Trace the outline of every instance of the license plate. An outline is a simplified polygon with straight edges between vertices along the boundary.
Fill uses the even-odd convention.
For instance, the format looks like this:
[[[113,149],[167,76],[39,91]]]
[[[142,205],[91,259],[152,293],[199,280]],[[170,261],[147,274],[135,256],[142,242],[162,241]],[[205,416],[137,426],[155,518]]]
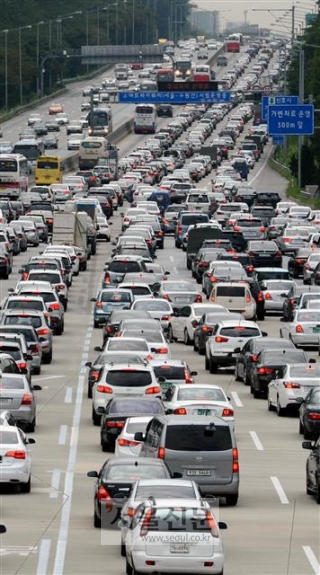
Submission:
[[[193,470],[187,470],[186,475],[189,476],[210,476],[211,474],[211,470],[195,469]]]
[[[2,404],[5,404],[6,405],[11,403],[12,402],[12,398],[0,398],[0,404],[4,405]]]
[[[210,416],[215,414],[215,412],[214,410],[208,409],[202,408],[204,409],[194,409],[193,411],[193,415],[206,416]]]
[[[313,327],[313,333],[320,333],[320,327]]]
[[[189,301],[189,299],[187,298],[182,298],[177,297],[176,300],[177,303],[188,303]]]
[[[189,552],[189,545],[185,543],[180,543],[182,544],[171,544],[170,547],[170,553],[188,554]]]

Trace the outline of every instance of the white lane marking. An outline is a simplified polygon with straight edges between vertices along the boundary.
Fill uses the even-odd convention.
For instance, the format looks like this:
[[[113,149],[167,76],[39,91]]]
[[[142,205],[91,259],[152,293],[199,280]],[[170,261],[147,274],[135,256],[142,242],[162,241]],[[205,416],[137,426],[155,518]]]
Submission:
[[[77,459],[77,451],[78,447],[81,416],[85,378],[83,375],[79,375],[77,387],[73,418],[72,429],[67,468],[64,489],[64,504],[62,510],[55,559],[53,571],[52,575],[62,575],[64,571],[64,567],[66,551],[68,539],[73,492],[75,467]],[[88,330],[85,337],[90,335]]]
[[[257,450],[262,451],[264,450],[264,448],[258,437],[257,433],[255,431],[251,431],[249,432],[250,434],[252,439],[255,446]]]
[[[25,546],[7,546],[5,547],[1,547],[0,550],[0,556],[14,555],[17,554],[20,556],[27,556],[32,553],[36,553],[37,551],[37,547]]]
[[[233,391],[232,390],[231,395],[232,397],[234,402],[237,407],[243,407],[243,404],[237,392]]]
[[[266,158],[263,164],[256,174],[255,174],[253,178],[248,181],[249,184],[253,183],[260,175],[263,170],[264,170],[269,159],[273,151],[273,146],[271,146]]]
[[[72,387],[67,387],[66,390],[64,402],[67,403],[72,403]]]
[[[49,495],[50,498],[56,498],[58,497],[59,485],[60,487],[61,470],[59,469],[54,469],[52,473],[52,477],[50,494]]]
[[[177,275],[179,273],[176,267],[174,267],[173,270]]]
[[[278,478],[274,476],[270,477],[270,478],[277,493],[282,504],[289,504],[289,501],[280,482]]]
[[[58,445],[65,445],[67,437],[68,426],[66,425],[61,425],[60,428],[59,438],[58,441]]]
[[[169,257],[169,258],[171,262],[174,262],[174,258],[171,254]]]
[[[46,575],[47,571],[48,564],[51,545],[51,540],[49,539],[42,539],[40,543],[38,555],[38,559],[37,570],[36,575]]]
[[[306,556],[315,574],[316,575],[320,575],[320,565],[318,561],[313,552],[312,548],[309,546],[303,546],[303,549]]]
[[[54,375],[50,376],[45,376],[41,377],[33,376],[33,380],[36,381],[44,381],[56,379],[60,378],[64,378],[66,376],[64,375]]]

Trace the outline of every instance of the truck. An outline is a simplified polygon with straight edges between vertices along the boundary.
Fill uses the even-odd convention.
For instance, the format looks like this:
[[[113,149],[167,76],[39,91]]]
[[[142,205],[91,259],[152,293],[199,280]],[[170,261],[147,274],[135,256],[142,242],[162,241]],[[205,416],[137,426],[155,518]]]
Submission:
[[[202,155],[206,156],[210,156],[212,167],[214,169],[216,169],[221,163],[221,155],[218,151],[218,147],[215,144],[211,145],[202,146],[199,152],[201,156]]]
[[[229,53],[236,53],[240,52],[240,42],[235,40],[228,40],[226,44],[226,51]]]
[[[80,261],[79,270],[85,270],[87,266],[87,260],[91,254],[90,245],[88,239],[88,235],[87,214],[80,212],[76,213],[72,211],[67,211],[65,212],[56,212],[54,218],[52,240],[52,244],[61,245],[70,245],[75,246],[75,251]]]
[[[196,41],[197,39],[197,44],[201,47],[205,47],[206,45],[206,40],[204,35],[199,35],[201,36],[197,36]]]
[[[116,80],[126,80],[128,79],[129,69],[128,65],[126,64],[117,64],[115,67],[115,74]]]
[[[97,163],[93,170],[95,175],[99,177],[101,184],[105,184],[118,179],[119,175],[118,160],[118,148],[109,144],[109,148],[106,152],[105,157],[99,158]]]
[[[204,240],[209,239],[218,239],[222,238],[222,231],[208,224],[208,228],[205,224],[205,227],[195,225],[188,233],[188,237],[186,249],[186,261],[187,269],[191,269],[192,265],[192,261],[195,257],[198,251],[201,247]]]

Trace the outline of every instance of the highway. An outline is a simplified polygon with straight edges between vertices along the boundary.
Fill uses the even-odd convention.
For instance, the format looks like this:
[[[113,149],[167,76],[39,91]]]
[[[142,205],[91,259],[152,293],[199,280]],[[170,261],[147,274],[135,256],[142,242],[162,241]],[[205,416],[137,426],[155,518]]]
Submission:
[[[9,531],[1,537],[0,558],[0,572],[7,575],[123,575],[125,563],[119,552],[119,534],[96,530],[93,526],[93,480],[86,477],[87,471],[100,468],[108,456],[100,451],[99,428],[93,426],[91,420],[91,401],[86,396],[86,360],[95,358],[94,347],[102,343],[101,329],[93,329],[91,297],[95,295],[101,284],[103,265],[110,253],[110,244],[99,243],[97,256],[90,259],[87,271],[75,278],[71,289],[63,336],[54,338],[53,364],[43,366],[41,376],[33,376],[33,383],[40,383],[44,388],[38,394],[37,428],[34,436],[38,442],[31,448],[33,460],[32,489],[30,494],[15,493],[1,488],[1,521]],[[302,450],[297,417],[280,418],[274,413],[268,413],[266,400],[255,400],[243,383],[235,382],[233,370],[224,370],[213,376],[204,370],[204,359],[182,343],[171,344],[172,357],[186,359],[191,369],[199,372],[196,381],[221,385],[231,398],[235,411],[241,482],[239,502],[233,509],[220,504],[219,517],[228,524],[228,530],[223,532],[226,555],[225,575],[312,575],[320,573],[319,556],[319,508],[314,499],[305,494],[305,464],[307,452]],[[250,180],[258,190],[276,190],[284,197],[286,182],[267,165],[271,149],[270,143],[250,176]],[[171,271],[171,278],[192,279],[186,268],[184,252],[174,248],[173,237],[165,238],[165,250],[157,252],[158,262]],[[27,253],[14,258],[14,271],[9,280],[1,282],[1,300],[5,297],[7,288],[14,286],[18,278],[18,269],[36,250],[29,247]],[[60,99],[73,119],[79,117],[79,86]],[[280,316],[267,316],[260,326],[271,336],[279,336]],[[27,114],[11,121],[4,128],[4,138],[17,134],[26,122]],[[121,153],[127,153],[146,137],[130,135],[120,145]],[[115,105],[114,117],[123,120],[130,112],[129,107]],[[120,232],[120,215],[114,215],[112,230],[113,238]],[[318,358],[314,351],[308,356]]]

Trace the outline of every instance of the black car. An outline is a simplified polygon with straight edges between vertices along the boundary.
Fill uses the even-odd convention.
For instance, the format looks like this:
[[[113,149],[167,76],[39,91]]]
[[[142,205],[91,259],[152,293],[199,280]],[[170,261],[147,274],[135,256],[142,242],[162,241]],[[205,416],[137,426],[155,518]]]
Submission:
[[[314,445],[311,441],[305,441],[301,443],[303,448],[311,451],[307,461],[306,468],[306,491],[308,495],[314,495],[316,498],[316,502],[320,505],[320,437]]]
[[[9,256],[9,255],[6,249],[1,245],[0,250],[0,277],[3,279],[8,279],[10,272],[11,274],[12,268],[11,262]]]
[[[319,262],[313,271],[311,278],[311,284],[314,285],[320,285],[320,267]]]
[[[173,117],[173,108],[171,104],[158,104],[156,108],[157,116],[160,117]]]
[[[239,202],[246,202],[250,209],[252,205],[256,194],[256,191],[252,188],[247,187],[243,188],[244,187],[239,187],[236,192],[235,196],[234,197],[234,201]]]
[[[292,278],[297,278],[303,275],[303,269],[304,265],[308,258],[312,250],[309,248],[300,248],[296,250],[295,254],[291,256],[288,262],[288,270]]]
[[[60,127],[59,123],[54,120],[50,120],[45,123],[45,125],[48,133],[49,132],[60,132]]]
[[[172,476],[167,466],[161,459],[139,458],[118,458],[107,460],[99,471],[89,471],[86,476],[96,478],[94,494],[94,515],[93,519],[94,527],[99,528],[109,528],[116,527],[120,518],[120,510],[130,493],[133,484],[140,479],[158,479],[160,484],[162,479],[171,479]]]
[[[236,358],[235,375],[236,381],[243,381],[246,385],[250,385],[251,373],[254,364],[258,362],[260,352],[266,349],[282,350],[285,349],[295,349],[294,345],[290,340],[286,340],[282,338],[275,338],[270,337],[266,338],[253,338],[247,341]]]
[[[233,249],[239,252],[242,252],[246,250],[247,242],[246,237],[245,239],[244,235],[241,230],[232,229],[223,229],[222,232],[222,238],[229,240]]]
[[[268,192],[256,192],[256,193],[253,204],[255,206],[270,206],[276,209],[277,203],[281,202],[281,198],[278,192],[270,192],[266,191]]]
[[[320,386],[318,387],[312,387],[304,399],[302,397],[300,401],[298,397],[297,400],[300,404],[299,415],[299,430],[300,434],[303,434],[305,439],[309,439],[318,438],[320,435]]]
[[[271,240],[254,240],[248,242],[247,252],[252,261],[253,266],[256,267],[270,266],[275,267],[282,267],[282,255],[278,248],[277,244]]]
[[[128,417],[165,414],[165,409],[163,404],[160,399],[156,398],[133,397],[127,398],[120,398],[115,397],[108,402],[105,409],[99,407],[98,409],[101,413],[101,445],[102,451],[109,451],[114,450],[116,438],[120,434],[125,422]]]
[[[201,248],[195,257],[192,261],[191,266],[192,272],[192,276],[196,279],[198,283],[201,283],[203,274],[207,271],[212,261],[216,261],[218,256],[222,251],[218,248],[219,249],[213,248]]]
[[[293,349],[277,349],[267,350],[263,349],[258,355],[257,360],[252,366],[250,374],[250,389],[255,398],[266,397],[268,392],[268,385],[272,379],[281,378],[281,368],[287,364],[298,363],[308,363],[309,361],[307,354],[303,350]]]

